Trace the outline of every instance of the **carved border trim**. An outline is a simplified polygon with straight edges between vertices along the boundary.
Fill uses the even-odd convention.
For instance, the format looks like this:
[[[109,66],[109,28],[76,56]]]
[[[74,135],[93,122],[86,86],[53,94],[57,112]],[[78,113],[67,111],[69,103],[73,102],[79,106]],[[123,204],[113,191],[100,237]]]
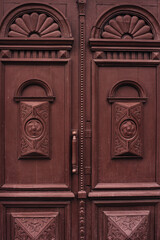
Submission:
[[[110,191],[106,192],[103,190],[108,190],[117,189],[121,190],[128,189],[140,189],[140,188],[145,190],[148,189],[158,189],[160,185],[159,186],[158,178],[155,179],[155,182],[149,183],[140,182],[138,186],[137,183],[126,183],[122,184],[114,183],[102,183],[98,181],[98,178],[97,171],[95,171],[98,167],[97,157],[93,150],[95,147],[97,143],[97,131],[93,131],[92,134],[92,172],[94,176],[94,178],[92,178],[92,183],[91,187],[93,192],[89,192],[88,197],[98,198],[109,197],[107,198],[112,197],[113,191]],[[156,67],[160,64],[149,61],[147,62],[138,61],[140,62],[133,62],[129,61],[125,63],[124,62],[114,61],[108,61],[104,59],[98,59],[94,60],[93,58],[92,63],[92,93],[97,90],[96,89],[95,83],[96,83],[98,75],[98,67],[102,67],[115,66],[119,67],[120,66],[142,66]],[[93,113],[96,106],[96,100],[93,96],[93,93],[92,96],[92,117],[93,125],[95,125],[97,120],[96,121],[96,117]],[[123,194],[119,193],[117,193],[117,197],[120,196],[124,195],[125,198],[126,197],[124,193]],[[130,196],[134,196],[134,194],[138,197],[137,193],[131,193]],[[149,194],[150,196],[155,193],[152,190]],[[142,196],[144,194],[140,193],[141,197]],[[155,194],[160,194],[156,192]],[[141,100],[145,100],[147,99],[143,99]],[[99,190],[99,192],[95,191]],[[144,96],[141,97],[145,97],[145,94]]]
[[[85,8],[86,0],[80,0],[78,1],[79,13],[79,18],[80,36],[80,191],[83,191],[84,189],[84,90],[85,92],[84,88],[85,82],[84,84],[85,76]]]

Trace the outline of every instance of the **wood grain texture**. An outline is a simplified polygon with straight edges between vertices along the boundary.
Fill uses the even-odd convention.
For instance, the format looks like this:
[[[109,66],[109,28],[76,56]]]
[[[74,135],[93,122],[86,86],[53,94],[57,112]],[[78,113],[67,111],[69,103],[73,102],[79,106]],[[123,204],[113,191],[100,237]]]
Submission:
[[[135,0],[134,4],[127,0],[123,1],[115,0],[67,0],[26,2],[26,0],[17,1],[7,0],[0,3],[0,145],[0,239],[11,240],[33,239],[62,240],[113,240],[117,239],[126,240],[131,239],[156,240],[160,239],[160,209],[159,138],[159,120],[160,34],[160,18],[159,14],[160,4],[158,0]]]

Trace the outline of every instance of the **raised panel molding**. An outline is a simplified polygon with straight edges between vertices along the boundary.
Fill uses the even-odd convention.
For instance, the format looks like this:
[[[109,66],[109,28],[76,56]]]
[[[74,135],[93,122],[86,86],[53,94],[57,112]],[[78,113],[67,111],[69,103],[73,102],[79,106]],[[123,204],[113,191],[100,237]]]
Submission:
[[[113,106],[112,120],[113,126],[112,134],[113,138],[112,141],[112,157],[128,156],[131,157],[133,156],[142,157],[143,149],[142,128],[142,121],[143,117],[142,110],[143,108],[142,103],[124,103],[120,102],[118,103],[114,103]]]
[[[35,158],[36,156],[38,157],[42,157],[49,158],[49,103],[47,102],[21,102],[20,105],[20,143],[19,158],[31,157]]]
[[[49,124],[49,117],[50,113],[49,108],[49,102],[53,102],[55,98],[53,95],[52,89],[43,81],[36,79],[30,79],[30,80],[23,82],[16,91],[14,98],[15,102],[19,102],[19,121],[20,125],[19,130],[19,159],[34,158],[32,159],[39,158],[50,158],[50,138],[49,133],[50,129]],[[32,95],[28,96],[23,95],[23,90],[29,87],[33,86],[37,87],[41,87],[45,92],[47,96],[40,97],[42,96],[36,97]]]
[[[108,96],[108,100],[112,105],[112,158],[119,158],[124,157],[122,158],[129,157],[129,158],[136,157],[143,157],[143,104],[147,100],[146,95],[143,89],[137,82],[131,81],[121,81],[113,87]],[[129,97],[123,96],[117,96],[119,88],[123,91],[125,87],[129,87],[135,91],[135,96]],[[137,97],[136,95],[137,92]]]
[[[6,200],[1,207],[2,212],[4,221],[1,226],[1,229],[5,228],[5,233],[6,239],[13,240],[58,240],[63,239],[68,240],[72,239],[71,236],[71,205],[70,207],[71,202],[65,199],[57,199],[55,202],[51,196],[49,201],[45,199],[37,199],[36,201],[30,198],[30,201],[24,200],[17,201],[17,199],[10,201]],[[46,193],[43,194],[46,195]]]
[[[115,239],[124,240],[128,240],[128,239],[132,240],[141,239],[145,240],[149,240],[149,211],[105,211],[103,212],[104,220],[104,231],[107,235],[103,239],[110,240],[117,240]]]

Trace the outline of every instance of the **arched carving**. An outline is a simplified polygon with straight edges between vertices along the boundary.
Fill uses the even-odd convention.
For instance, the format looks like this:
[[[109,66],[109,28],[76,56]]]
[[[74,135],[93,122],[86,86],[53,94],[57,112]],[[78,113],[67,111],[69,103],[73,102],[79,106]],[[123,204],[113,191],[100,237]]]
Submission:
[[[117,93],[118,89],[124,86],[128,86],[132,87],[137,91],[138,95],[138,97],[136,96],[129,99],[132,100],[143,101],[145,102],[147,98],[146,99],[146,95],[145,91],[140,84],[134,81],[130,80],[125,80],[121,81],[114,85],[110,92],[109,91],[108,100],[109,102],[120,101],[127,99],[125,98],[127,97],[122,97],[116,96],[116,91]]]
[[[143,39],[141,40],[146,40],[159,39],[160,35],[160,28],[158,23],[154,16],[146,10],[137,6],[123,5],[124,6],[119,6],[112,9],[108,11],[103,13],[97,21],[93,29],[92,30],[91,37],[93,38],[112,39],[117,39],[138,40]]]
[[[53,37],[51,38],[61,37],[61,32],[59,26],[54,20],[52,17],[50,17],[43,13],[35,12],[33,12],[29,14],[24,14],[20,17],[16,18],[14,22],[10,26],[8,34],[8,37],[21,37],[35,38],[42,37],[42,38]]]
[[[38,38],[67,38],[72,37],[71,30],[69,25],[65,17],[56,9],[51,7],[44,4],[38,4],[35,3],[31,4],[25,4],[20,6],[8,13],[6,17],[3,19],[2,24],[0,30],[0,36],[2,37],[25,38],[37,39]]]
[[[153,39],[154,37],[151,28],[145,21],[138,17],[134,15],[129,14],[125,14],[125,15],[122,14],[115,17],[108,21],[107,22],[102,30],[101,37],[105,39],[149,39]]]
[[[18,113],[19,123],[19,150],[18,148],[19,155],[19,159],[39,159],[43,158],[48,159],[50,158],[50,135],[49,137],[50,131],[49,123],[50,115],[50,106],[49,102],[53,102],[54,98],[52,90],[45,82],[37,79],[33,79],[26,81],[21,84],[16,91],[14,98],[15,101],[18,102],[19,114]],[[46,96],[27,96],[23,94],[25,90],[32,85],[41,87],[45,92]]]
[[[48,85],[48,84],[41,80],[37,79],[30,79],[32,80],[28,80],[22,83],[18,88],[15,93],[14,99],[15,101],[26,100],[28,99],[29,101],[31,98],[32,97],[27,97],[23,96],[23,93],[24,89],[28,87],[29,86],[33,85],[37,85],[41,87],[45,90],[46,96],[47,97],[42,97],[42,99],[45,99],[49,101],[53,101],[55,98],[54,94],[53,96],[53,92],[52,90]],[[40,99],[40,97],[34,97],[33,95],[32,99],[38,99],[36,98]]]
[[[143,105],[146,101],[146,94],[144,90],[141,85],[136,82],[130,80],[122,81],[115,84],[109,93],[108,100],[112,105],[112,158],[124,158],[128,157],[131,158],[138,157],[142,158],[143,154]],[[133,93],[137,95],[130,97],[124,96],[120,96],[116,94],[120,88],[124,88],[129,86],[134,89]]]

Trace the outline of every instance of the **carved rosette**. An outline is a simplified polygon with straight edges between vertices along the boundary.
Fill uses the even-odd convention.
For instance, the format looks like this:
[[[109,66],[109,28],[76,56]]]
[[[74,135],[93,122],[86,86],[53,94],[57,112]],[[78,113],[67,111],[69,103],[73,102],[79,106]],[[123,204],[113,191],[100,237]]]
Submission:
[[[34,12],[30,13],[26,13],[21,16],[17,17],[14,21],[10,26],[9,28],[8,37],[21,38],[57,38],[61,37],[61,31],[59,26],[52,17],[44,13],[37,12]]]
[[[49,103],[47,102],[20,102],[20,158],[37,157],[42,157],[49,158]]]
[[[153,39],[154,37],[151,28],[146,21],[137,16],[129,14],[124,14],[114,17],[105,23],[105,24],[102,31],[101,37],[107,39],[133,39],[137,40],[142,39]]]
[[[142,157],[142,151],[143,153],[142,144],[143,140],[142,136],[143,108],[142,103],[134,102],[127,103],[119,102],[115,102],[114,104],[113,102],[112,121],[112,126],[113,124],[112,133],[112,152],[113,158],[120,157],[131,156]]]
[[[118,211],[113,211],[115,212],[109,211],[102,212],[104,213],[103,214],[105,223],[104,225],[105,227],[104,231],[106,232],[106,240],[118,240],[116,239],[123,240],[134,240],[138,239],[145,240],[149,240],[149,211]]]

